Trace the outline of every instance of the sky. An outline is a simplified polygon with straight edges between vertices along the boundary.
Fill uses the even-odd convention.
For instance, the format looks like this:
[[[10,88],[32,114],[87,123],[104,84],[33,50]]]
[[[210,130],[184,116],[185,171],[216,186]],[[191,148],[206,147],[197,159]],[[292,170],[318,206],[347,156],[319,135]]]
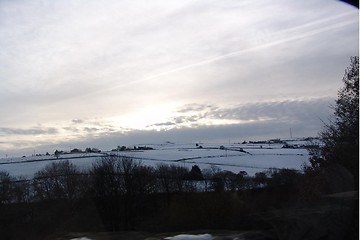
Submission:
[[[143,0],[0,0],[0,157],[24,154],[40,153],[77,148],[93,147],[108,150],[120,145],[172,142],[235,142],[276,138],[289,138],[290,128],[293,137],[316,136],[333,111],[331,107],[341,86],[344,70],[350,65],[350,57],[359,54],[359,18],[358,9],[336,0],[155,0],[150,2]]]

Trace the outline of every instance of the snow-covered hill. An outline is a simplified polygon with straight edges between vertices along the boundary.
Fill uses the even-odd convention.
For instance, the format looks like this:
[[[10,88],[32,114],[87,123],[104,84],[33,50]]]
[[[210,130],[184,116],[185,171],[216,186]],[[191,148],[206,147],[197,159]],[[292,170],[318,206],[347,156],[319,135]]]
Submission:
[[[99,160],[102,156],[116,155],[129,157],[139,161],[145,165],[155,166],[160,163],[167,164],[176,164],[190,168],[196,164],[202,169],[209,168],[212,166],[216,166],[223,170],[228,170],[237,173],[240,171],[245,171],[250,175],[272,168],[286,168],[299,170],[303,169],[304,164],[308,164],[308,151],[304,148],[283,148],[284,143],[269,143],[223,144],[176,144],[167,142],[160,144],[147,144],[146,146],[153,150],[110,151],[98,153],[89,153],[61,154],[57,157],[53,155],[47,156],[33,156],[18,158],[10,158],[0,159],[0,171],[7,171],[14,177],[23,176],[30,178],[38,171],[45,167],[48,163],[68,160],[83,170],[89,169],[95,161]],[[305,142],[296,141],[297,146]]]

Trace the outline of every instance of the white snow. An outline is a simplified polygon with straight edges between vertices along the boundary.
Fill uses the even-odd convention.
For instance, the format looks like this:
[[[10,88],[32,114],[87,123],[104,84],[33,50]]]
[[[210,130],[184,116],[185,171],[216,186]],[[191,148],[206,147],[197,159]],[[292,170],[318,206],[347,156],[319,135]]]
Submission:
[[[218,167],[222,170],[226,170],[238,173],[241,171],[245,171],[252,177],[255,173],[264,171],[271,168],[285,168],[298,170],[302,170],[304,165],[309,163],[309,155],[307,150],[299,148],[294,149],[290,148],[284,149],[281,144],[199,144],[203,148],[197,148],[195,144],[150,144],[146,145],[155,149],[153,150],[113,152],[103,152],[100,154],[94,153],[62,154],[57,159],[54,155],[50,156],[34,156],[18,158],[6,158],[0,159],[0,171],[6,171],[15,177],[23,176],[26,178],[32,178],[35,173],[43,168],[49,163],[67,160],[79,167],[80,170],[86,170],[92,167],[92,164],[106,154],[110,154],[124,156],[132,158],[141,162],[142,164],[155,167],[159,164],[174,164],[190,168],[196,164],[202,169],[208,169],[212,166]],[[226,150],[220,149],[220,146],[224,146]]]
[[[169,240],[211,240],[215,238],[211,236],[213,235],[207,234],[190,235],[188,234],[182,234],[171,237],[167,237],[164,239]]]
[[[80,238],[73,238],[69,240],[92,240],[86,237],[82,237]]]

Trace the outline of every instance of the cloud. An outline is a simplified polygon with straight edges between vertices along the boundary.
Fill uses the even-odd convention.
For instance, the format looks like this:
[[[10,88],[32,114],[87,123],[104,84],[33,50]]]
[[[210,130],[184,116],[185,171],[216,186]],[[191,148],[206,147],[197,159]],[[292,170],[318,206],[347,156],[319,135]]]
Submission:
[[[251,120],[258,121],[264,119],[273,119],[279,121],[286,122],[308,120],[306,119],[314,118],[316,119],[325,115],[329,113],[329,106],[332,101],[333,103],[333,98],[316,98],[314,99],[301,99],[287,100],[263,102],[258,102],[241,105],[234,107],[230,108],[218,109],[215,111],[207,112],[206,115],[210,118],[237,119],[247,121]]]
[[[84,122],[84,121],[80,119],[74,119],[71,121],[75,124],[85,123]]]
[[[91,127],[92,128],[88,127],[84,127],[83,130],[86,132],[90,133],[94,132],[98,132],[100,129],[99,128]]]
[[[84,139],[73,142],[73,144],[81,148],[88,146],[94,146],[104,150],[113,148],[119,145],[131,146],[132,145],[141,144],[162,143],[168,141],[179,143],[212,142],[219,142],[224,143],[229,141],[234,142],[241,142],[245,140],[265,140],[275,138],[289,138],[289,128],[292,127],[292,133],[294,137],[302,137],[315,136],[321,121],[315,126],[311,124],[307,125],[285,124],[284,123],[272,120],[272,121],[241,124],[235,124],[212,126],[199,126],[195,128],[186,127],[178,128],[173,128],[165,131],[149,130],[137,130],[126,133],[127,134],[118,132],[104,136],[100,136],[95,139]],[[63,148],[67,148],[65,144]],[[61,144],[56,145],[61,147]]]
[[[180,113],[185,113],[194,111],[198,111],[211,110],[213,111],[217,109],[218,107],[215,106],[210,104],[205,104],[194,103],[190,104],[187,104],[181,107],[176,111]]]
[[[290,124],[308,124],[305,122],[314,122],[331,114],[329,106],[333,103],[334,99],[329,97],[324,98],[296,99],[273,101],[255,102],[226,107],[216,106],[217,105],[188,104],[180,108],[171,119],[171,120],[165,123],[154,124],[150,126],[162,126],[183,127],[209,125],[208,122],[210,122],[214,125],[235,124],[240,124],[248,122],[275,121]]]
[[[71,146],[75,146],[79,148],[96,147],[105,150],[109,150],[119,145],[129,146],[139,144],[160,143],[170,141],[179,143],[204,142],[241,142],[245,140],[265,140],[275,138],[286,138],[290,137],[289,130],[291,127],[293,137],[302,137],[317,136],[323,125],[321,119],[325,119],[332,114],[332,110],[328,107],[333,103],[333,98],[322,98],[318,99],[308,99],[274,102],[262,102],[245,105],[247,104],[224,108],[214,106],[210,106],[191,108],[188,106],[180,107],[182,118],[173,118],[172,121],[158,123],[153,126],[152,130],[121,129],[121,128],[108,130],[106,127],[101,128],[94,126],[75,126],[89,129],[79,129],[79,132],[74,132],[72,128],[66,130],[75,135],[58,141],[52,136],[52,141],[37,141],[37,151],[52,152],[56,149],[62,149],[66,150]],[[253,121],[222,123],[215,125],[210,125],[204,124],[203,119],[190,117],[186,117],[186,113],[192,114],[205,115],[209,119],[215,119],[220,118],[233,120],[238,118],[247,119],[252,119]],[[18,148],[15,152],[33,152],[33,142],[17,140],[13,147]],[[292,112],[284,117],[284,112]],[[109,123],[103,122],[102,125],[106,126]],[[262,116],[262,120],[257,118],[258,115]],[[187,112],[182,110],[186,109],[190,110]],[[210,109],[217,109],[211,112]]]
[[[77,127],[73,127],[67,126],[69,127],[63,127],[63,130],[70,132],[77,133],[81,132],[79,131],[81,130]]]
[[[0,133],[9,141],[16,141],[15,136],[31,136],[43,132],[51,141],[79,140],[84,137],[91,138],[109,134],[133,131],[134,122],[141,122],[139,129],[169,130],[175,128],[184,130],[188,128],[257,123],[261,122],[306,123],[312,118],[324,116],[327,111],[320,99],[335,95],[341,84],[341,78],[351,55],[358,54],[358,11],[340,2],[324,0],[300,1],[293,0],[225,1],[190,0],[178,1],[156,0],[147,5],[144,0],[132,1],[83,1],[37,1],[0,1],[0,74],[2,78],[0,82]],[[159,109],[158,120],[147,109]],[[39,122],[48,128],[33,128]],[[33,144],[40,139],[27,139]]]
[[[157,127],[164,127],[173,126],[176,124],[172,122],[165,122],[163,123],[158,123],[147,126],[150,127],[154,127],[152,126]]]
[[[50,128],[35,127],[26,129],[16,128],[7,128],[1,127],[0,130],[0,134],[3,135],[51,135],[59,133],[57,132],[59,131],[55,128],[50,127]]]

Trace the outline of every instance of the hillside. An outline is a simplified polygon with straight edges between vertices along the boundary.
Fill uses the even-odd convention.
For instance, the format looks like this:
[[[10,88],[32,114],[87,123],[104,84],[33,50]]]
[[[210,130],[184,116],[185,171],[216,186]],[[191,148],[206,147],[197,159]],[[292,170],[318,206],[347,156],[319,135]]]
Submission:
[[[219,144],[207,143],[172,143],[168,142],[159,144],[143,144],[136,146],[132,146],[123,151],[103,151],[99,153],[88,153],[84,152],[70,153],[63,153],[56,156],[54,154],[50,155],[25,156],[21,157],[4,158],[0,159],[0,171],[7,171],[14,177],[23,176],[26,178],[32,178],[34,174],[51,162],[58,162],[68,160],[83,170],[89,169],[93,163],[102,157],[112,155],[125,156],[140,161],[143,165],[155,166],[160,163],[180,165],[190,168],[196,164],[202,169],[210,168],[214,166],[218,167],[222,170],[227,170],[236,173],[240,171],[246,171],[248,175],[252,176],[256,173],[273,168],[277,169],[286,168],[302,171],[304,165],[308,163],[309,154],[306,148],[308,142],[303,139],[288,141],[258,141],[246,143]]]

